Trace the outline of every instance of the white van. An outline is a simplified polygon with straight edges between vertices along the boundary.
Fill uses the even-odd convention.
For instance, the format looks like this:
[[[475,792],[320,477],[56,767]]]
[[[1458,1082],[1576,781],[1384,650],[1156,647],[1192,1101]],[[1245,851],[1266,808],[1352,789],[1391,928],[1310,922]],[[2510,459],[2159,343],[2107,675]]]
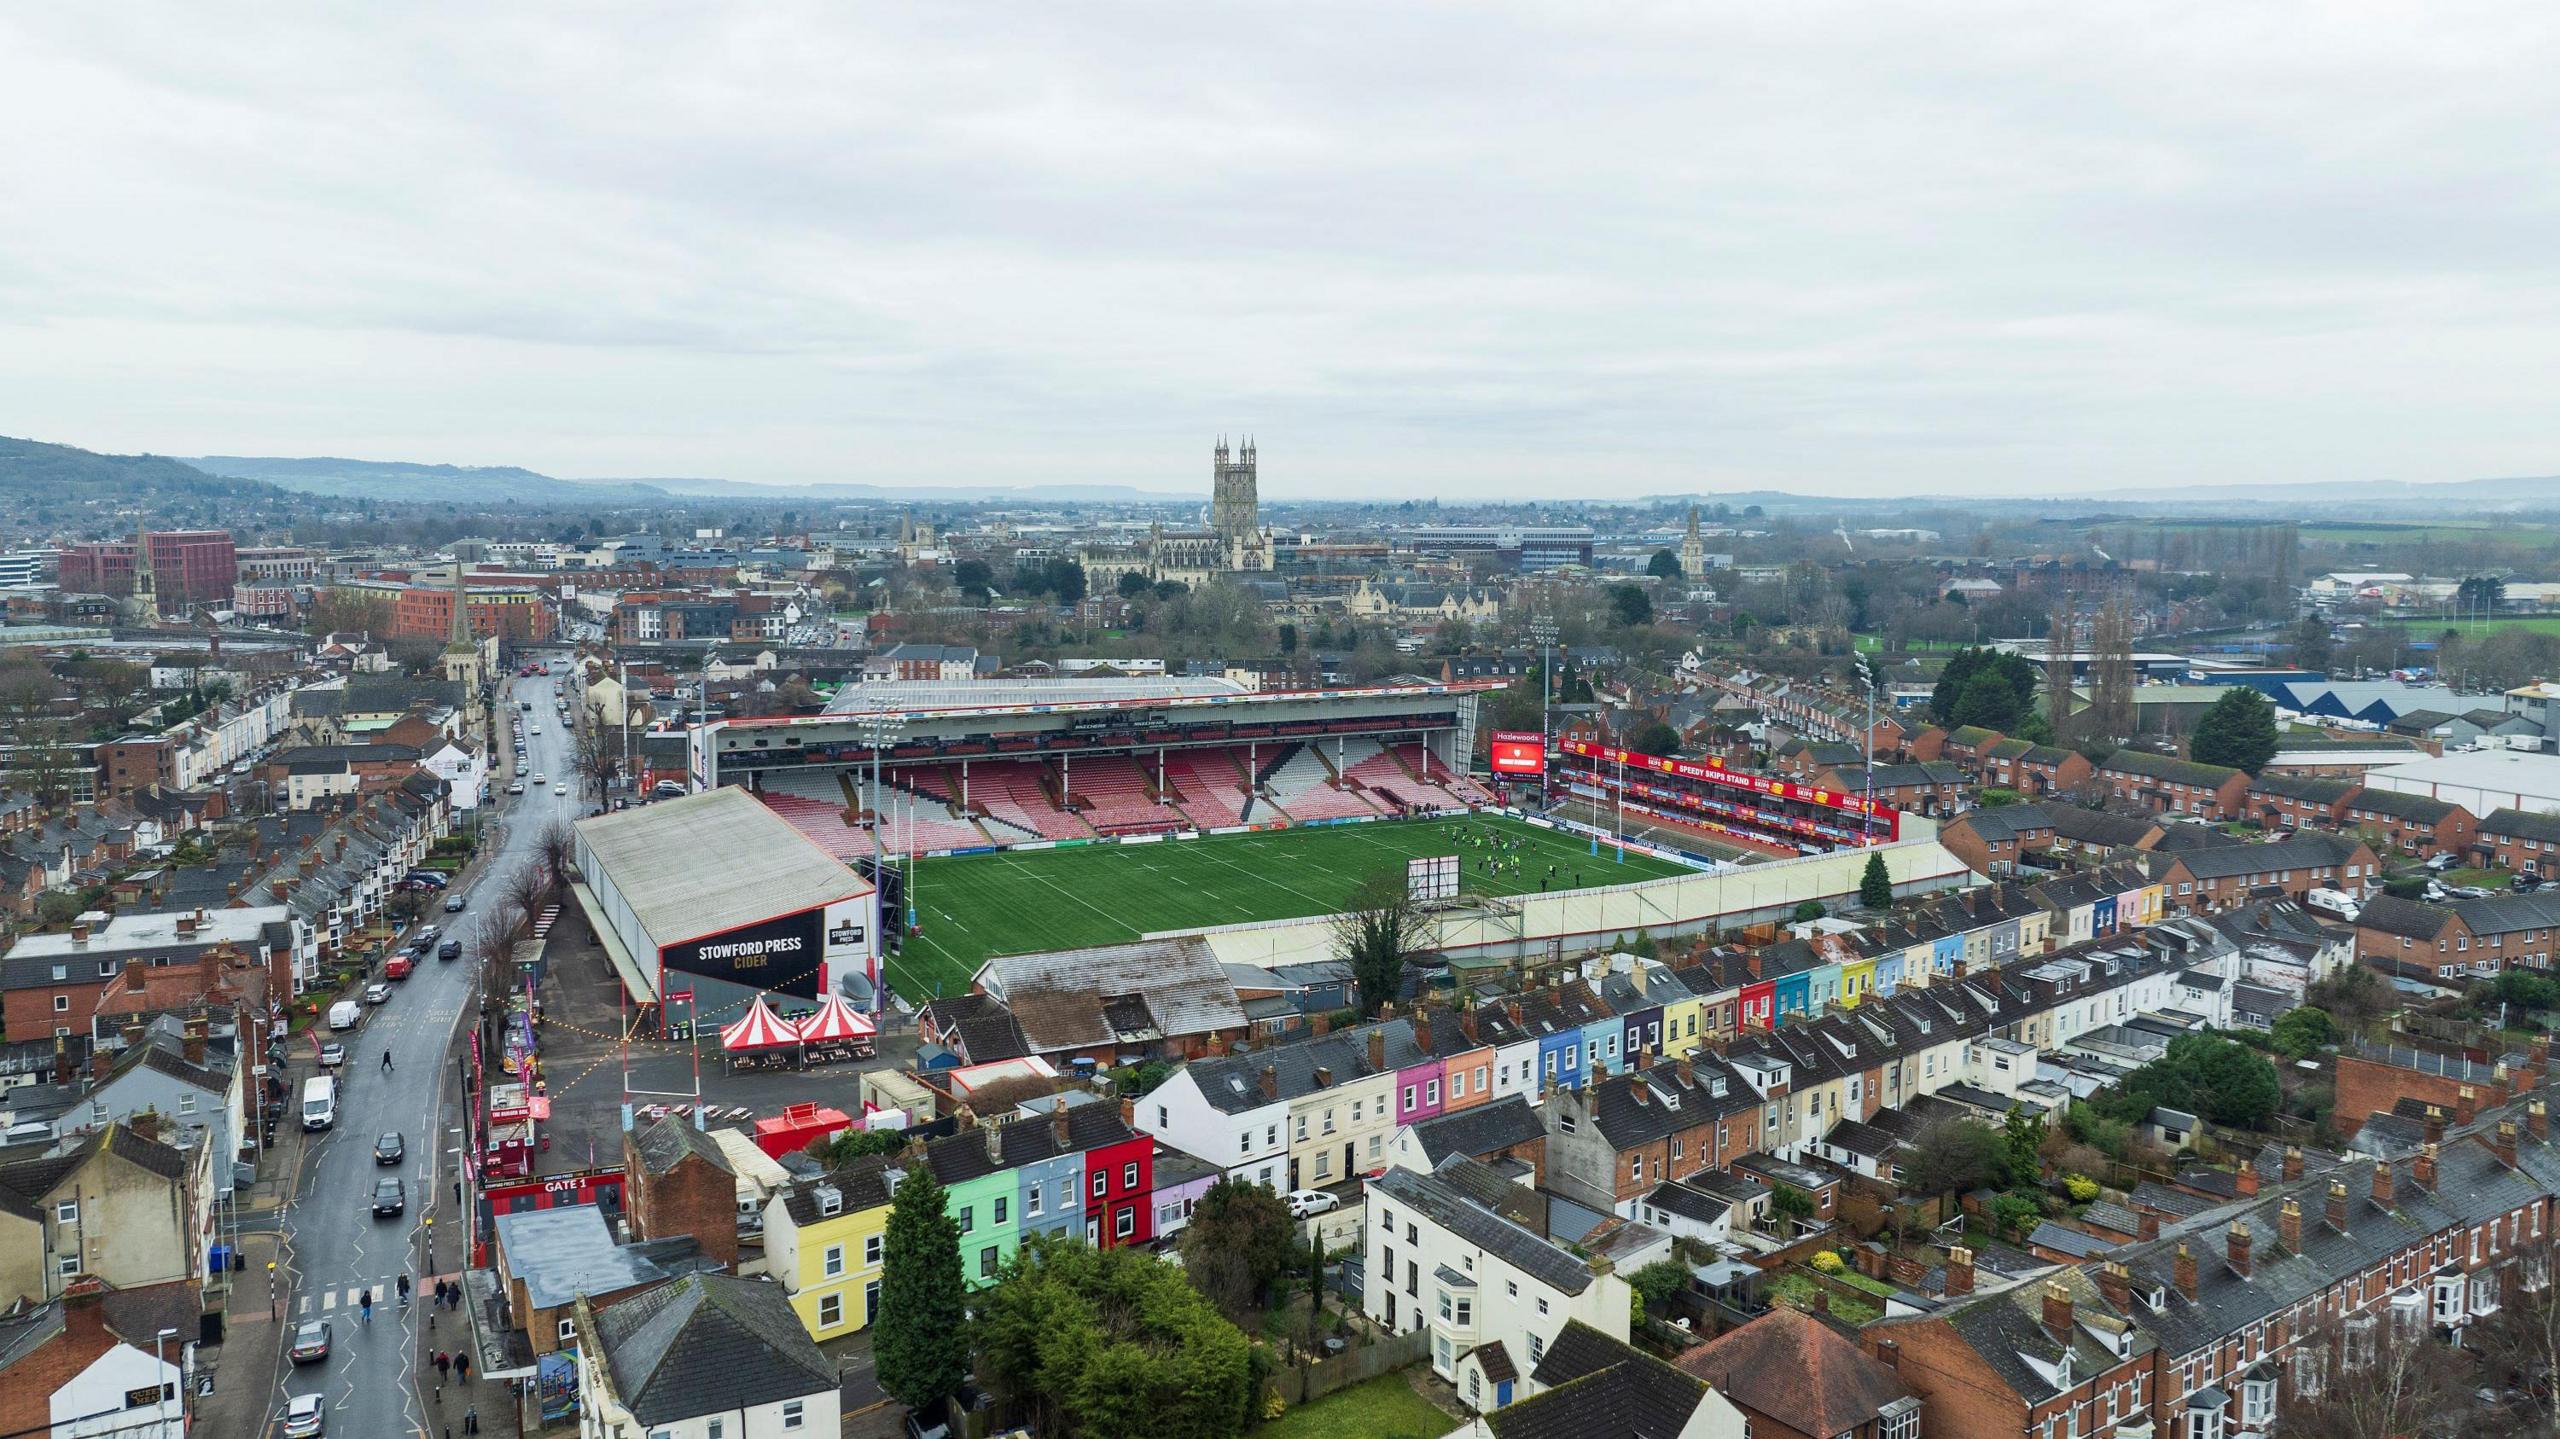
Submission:
[[[343,1000],[333,1004],[328,1015],[329,1024],[332,1030],[341,1031],[353,1029],[361,1022],[361,1005],[355,1000]]]
[[[336,1090],[336,1082],[333,1077],[322,1075],[306,1080],[302,1093],[301,1122],[304,1131],[324,1130],[333,1127]]]

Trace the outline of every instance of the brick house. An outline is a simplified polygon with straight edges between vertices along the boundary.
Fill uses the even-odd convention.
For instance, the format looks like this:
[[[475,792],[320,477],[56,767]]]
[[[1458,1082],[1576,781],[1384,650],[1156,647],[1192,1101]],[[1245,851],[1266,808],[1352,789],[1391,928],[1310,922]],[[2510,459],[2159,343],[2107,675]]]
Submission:
[[[2361,787],[2349,780],[2316,776],[2266,773],[2254,779],[2249,794],[2248,817],[2272,829],[2335,828],[2346,808],[2347,802]]]
[[[2251,777],[2242,770],[2122,748],[2097,767],[2092,777],[2114,802],[2156,812],[2188,813],[2216,820],[2238,818],[2245,814]]]
[[[2546,876],[2560,868],[2560,814],[2502,807],[2479,821],[2472,840],[2473,860],[2482,864],[2503,869],[2512,874]]]
[[[2469,847],[2478,821],[2461,805],[2431,797],[2398,791],[2360,788],[2347,800],[2339,823],[2358,830],[2374,830],[2388,837],[2391,848],[2410,855],[2431,855],[2444,852],[2460,853]]]
[[[2086,1269],[2061,1268],[2047,1280],[2018,1283],[1997,1292],[1977,1295],[1972,1251],[1959,1246],[1950,1252],[1945,1279],[1947,1306],[1928,1316],[1882,1320],[1867,1327],[1862,1337],[1927,1404],[1929,1433],[1951,1436],[2074,1434],[2084,1439],[2124,1439],[2130,1432],[2151,1433],[2156,1342],[2134,1312],[2131,1292],[2111,1298]]]
[[[2020,804],[1972,810],[1950,821],[1939,832],[1940,843],[1975,872],[1992,878],[2014,874],[2023,856],[2051,849],[2056,837],[2055,821],[2038,805]]]
[[[1873,799],[1901,810],[1928,815],[1952,814],[1966,803],[1971,787],[1971,772],[1960,764],[1943,761],[1837,766],[1821,770],[1812,782],[1816,788],[1848,795],[1865,795],[1871,783]]]
[[[1546,1173],[1549,1188],[1591,1208],[1624,1216],[1661,1181],[1723,1166],[1758,1147],[1761,1096],[1734,1069],[1712,1056],[1701,1056],[1654,1064],[1586,1087],[1553,1089],[1544,1102]]]
[[[2380,864],[2370,849],[2354,838],[2332,834],[2306,833],[2271,843],[2226,844],[2154,854],[2146,861],[2163,889],[2163,908],[2193,913],[2223,910],[2248,898],[2253,890],[2271,886],[2299,901],[2317,887],[2357,892],[2380,876]]]
[[[670,1115],[641,1129],[624,1131],[625,1202],[634,1237],[651,1240],[693,1235],[705,1255],[734,1268],[738,1252],[737,1176],[730,1160],[708,1133],[682,1117]]]
[[[1780,1306],[1675,1358],[1675,1367],[1710,1384],[1745,1415],[1753,1439],[1918,1439],[1921,1401],[1889,1361],[1861,1352],[1854,1342],[1822,1321],[1792,1307]]]
[[[1985,746],[1972,769],[1981,786],[2009,789],[2030,798],[2075,792],[2087,783],[2095,766],[2076,750],[2011,738]]]
[[[2433,904],[2378,895],[2366,902],[2356,920],[2358,959],[2387,973],[2442,982],[2459,982],[2459,976],[2491,976],[2511,967],[2550,972],[2560,936],[2560,894],[2546,891]]]

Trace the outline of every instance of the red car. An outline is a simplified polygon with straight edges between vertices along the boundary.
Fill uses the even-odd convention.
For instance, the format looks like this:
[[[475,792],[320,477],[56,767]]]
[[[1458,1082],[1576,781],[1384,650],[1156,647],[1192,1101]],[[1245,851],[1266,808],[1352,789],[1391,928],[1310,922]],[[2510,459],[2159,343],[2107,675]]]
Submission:
[[[411,976],[413,965],[411,957],[405,953],[398,953],[389,958],[385,964],[385,978],[392,980],[404,980]]]

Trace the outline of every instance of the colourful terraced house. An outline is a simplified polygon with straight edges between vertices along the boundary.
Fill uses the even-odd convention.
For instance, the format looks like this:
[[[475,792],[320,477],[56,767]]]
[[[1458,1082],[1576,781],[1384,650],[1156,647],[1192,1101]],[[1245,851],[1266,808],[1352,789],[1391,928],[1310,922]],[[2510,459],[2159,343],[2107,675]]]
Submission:
[[[773,1196],[764,1210],[764,1244],[769,1273],[782,1287],[811,1338],[824,1341],[867,1328],[876,1313],[891,1195],[889,1160],[875,1155],[814,1181],[795,1185]]]

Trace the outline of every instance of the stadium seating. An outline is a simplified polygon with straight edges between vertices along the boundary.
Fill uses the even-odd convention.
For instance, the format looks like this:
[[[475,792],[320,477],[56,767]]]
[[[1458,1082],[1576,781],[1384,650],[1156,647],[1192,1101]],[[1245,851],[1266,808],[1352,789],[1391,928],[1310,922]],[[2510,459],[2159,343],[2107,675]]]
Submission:
[[[1464,803],[1440,786],[1418,778],[1407,767],[1417,746],[1382,748],[1373,741],[1355,739],[1346,744],[1346,777],[1357,781],[1379,807],[1392,810],[1395,805],[1384,802],[1390,798],[1405,805],[1427,809],[1461,809]]]
[[[836,858],[848,861],[876,853],[871,831],[844,823],[842,803],[830,803],[769,786],[758,797],[773,811]]]
[[[1176,750],[1165,756],[1166,774],[1178,799],[1177,806],[1202,828],[1239,824],[1252,797],[1243,780],[1240,751],[1222,749]]]
[[[1013,760],[973,764],[970,771],[969,799],[983,808],[989,818],[1006,822],[1016,830],[1047,839],[1091,838],[1096,832],[1075,815],[1059,809],[1044,787],[1045,767],[1038,761]]]
[[[1268,789],[1280,809],[1292,818],[1300,821],[1371,816],[1380,812],[1353,790],[1337,789],[1331,783],[1331,770],[1313,748],[1300,746],[1269,770]]]
[[[1064,767],[1071,779],[1070,800],[1081,801],[1079,816],[1103,834],[1125,834],[1180,829],[1189,824],[1182,812],[1149,797],[1149,775],[1127,754],[1081,755]]]
[[[1495,803],[1495,798],[1486,788],[1472,777],[1453,770],[1421,744],[1407,744],[1396,747],[1412,771],[1437,785],[1462,804],[1479,805]]]

